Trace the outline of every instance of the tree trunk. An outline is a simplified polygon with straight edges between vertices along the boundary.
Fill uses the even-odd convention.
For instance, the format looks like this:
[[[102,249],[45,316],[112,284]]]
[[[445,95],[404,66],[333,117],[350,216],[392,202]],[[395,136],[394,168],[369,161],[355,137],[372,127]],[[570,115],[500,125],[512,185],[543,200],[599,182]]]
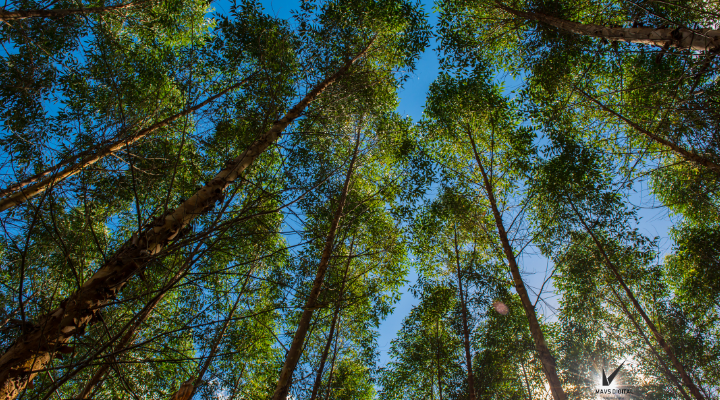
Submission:
[[[665,340],[637,300],[632,292],[607,254],[602,244],[587,224],[576,208],[573,202],[568,201],[574,212],[590,236],[600,252],[602,256],[606,266],[616,278],[624,290],[633,305],[655,337],[658,343],[663,349],[680,375],[684,386],[686,386],[694,397],[698,400],[705,400],[705,398],[694,383],[691,377],[687,374],[684,366],[677,358],[671,346]]]
[[[356,138],[354,151],[351,159],[336,211],[331,222],[322,255],[310,293],[306,301],[299,323],[279,377],[272,399],[277,400],[285,400],[289,392],[291,379],[302,352],[304,343],[312,318],[322,286],[332,252],[336,232],[339,222],[342,217],[351,179],[359,149],[360,140],[359,133]]]
[[[474,387],[474,378],[472,366],[472,356],[470,348],[470,338],[468,324],[467,311],[465,299],[465,295],[463,291],[461,272],[459,257],[459,251],[457,237],[457,229],[455,226],[454,237],[454,241],[456,264],[456,270],[462,316],[463,328],[464,346],[467,368],[468,393],[469,392],[468,400],[474,400],[476,399]]]
[[[331,361],[330,369],[330,373],[329,377],[326,391],[325,400],[329,400],[331,395],[333,378],[334,378],[335,366],[337,358],[338,350],[339,345],[338,344],[339,335],[336,336],[333,353],[333,357]]]
[[[685,160],[705,167],[711,170],[717,174],[720,174],[720,164],[702,155],[686,149],[643,128],[639,125],[613,110],[581,90],[579,90],[580,93],[596,104],[605,111],[613,115],[624,122],[637,131],[644,135],[649,139],[661,145],[670,149],[674,152],[681,158]]]
[[[441,345],[439,337],[439,322],[440,318],[439,314],[436,320],[435,334],[437,350],[436,355],[437,374],[438,388],[438,396],[439,400],[443,400],[442,384],[441,363]]]
[[[73,9],[64,9],[42,10],[38,9],[34,10],[29,10],[7,11],[0,8],[0,21],[10,21],[31,18],[58,18],[73,15],[82,15],[102,13],[130,8],[137,4],[132,3],[127,4],[103,7],[96,7]]]
[[[329,86],[348,71],[353,64],[369,50],[371,43],[336,72],[317,85],[281,119],[275,122],[265,134],[254,142],[239,156],[227,163],[225,168],[191,197],[174,210],[170,210],[150,224],[138,235],[134,235],[86,282],[72,296],[61,302],[60,306],[52,312],[40,318],[35,326],[16,339],[0,358],[0,400],[11,400],[16,398],[39,371],[51,361],[58,348],[64,347],[73,336],[84,333],[85,327],[96,318],[96,312],[114,298],[131,277],[140,271],[196,217],[212,209],[214,203],[222,199],[225,190],[273,143],[277,140],[284,129],[298,117],[307,106]]]
[[[672,29],[668,28],[652,28],[648,27],[628,28],[619,28],[590,24],[583,24],[565,20],[544,14],[520,11],[496,2],[497,7],[514,15],[529,20],[534,20],[557,28],[565,31],[585,36],[600,38],[610,41],[618,41],[648,45],[654,45],[665,48],[670,47],[699,51],[716,52],[720,49],[720,30],[700,29],[695,30],[683,28]]]
[[[554,400],[566,400],[567,396],[564,392],[559,378],[557,372],[556,362],[547,345],[536,315],[534,306],[530,299],[521,276],[517,262],[502,221],[502,218],[498,209],[492,185],[486,173],[481,161],[472,135],[468,129],[467,133],[470,140],[476,161],[481,172],[485,189],[493,214],[501,244],[509,265],[514,282],[516,291],[520,298],[529,323],[529,327],[547,380]]]
[[[344,293],[349,267],[352,259],[352,255],[354,244],[354,238],[352,239],[343,279],[340,290],[337,304],[335,308],[327,341],[320,359],[319,365],[310,400],[315,400],[319,392],[322,382],[322,376],[324,371],[324,367],[332,344],[337,322],[340,312],[343,300]]]
[[[253,266],[247,273],[242,287],[222,327],[214,339],[209,353],[197,375],[194,379],[190,379],[183,383],[178,390],[171,398],[171,400],[189,400],[200,385],[205,374],[216,354],[221,341],[224,336],[228,326],[236,311],[240,301],[244,294],[251,275],[254,269]]]
[[[13,193],[0,201],[0,212],[13,207],[43,192],[58,183],[76,174],[107,156],[111,155],[145,137],[155,131],[166,126],[172,122],[197,110],[245,83],[249,77],[241,82],[228,88],[198,104],[193,106],[139,131],[133,136],[122,138],[98,151],[90,150],[72,157],[65,161],[34,176],[12,185],[2,191],[2,195]],[[41,179],[41,181],[29,187],[22,187]],[[79,162],[70,165],[74,160],[81,158]]]

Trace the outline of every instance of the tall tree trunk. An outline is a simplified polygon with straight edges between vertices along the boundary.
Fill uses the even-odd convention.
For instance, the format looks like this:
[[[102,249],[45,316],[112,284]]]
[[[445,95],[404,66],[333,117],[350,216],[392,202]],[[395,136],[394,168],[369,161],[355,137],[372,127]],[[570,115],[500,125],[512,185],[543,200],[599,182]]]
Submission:
[[[64,9],[42,10],[41,9],[29,10],[7,11],[0,8],[0,21],[10,21],[31,18],[58,18],[73,15],[82,15],[102,13],[130,8],[136,5],[135,3],[129,3],[129,4],[101,7],[94,7],[74,9]]]
[[[62,301],[58,308],[39,319],[36,325],[16,339],[0,358],[0,400],[14,400],[42,368],[50,362],[58,349],[66,345],[73,336],[83,333],[87,324],[96,319],[96,312],[117,295],[131,277],[140,271],[196,217],[210,210],[217,201],[221,200],[226,188],[238,178],[267,148],[278,139],[283,130],[302,113],[309,104],[334,82],[346,73],[355,62],[365,54],[372,44],[368,46],[347,62],[336,72],[318,84],[282,118],[274,123],[265,134],[254,142],[239,156],[227,163],[225,168],[191,197],[174,210],[170,210],[129,240],[86,282],[70,297]]]
[[[605,39],[609,41],[620,41],[639,44],[654,45],[661,47],[675,47],[679,49],[685,49],[699,51],[715,52],[720,50],[720,30],[700,29],[695,30],[683,28],[672,29],[668,28],[652,28],[648,27],[628,28],[621,28],[609,27],[593,24],[583,24],[566,20],[540,13],[527,12],[511,8],[498,2],[497,7],[516,16],[529,20],[534,20],[571,33]]]
[[[564,392],[557,371],[556,362],[549,349],[538,321],[533,304],[530,299],[521,276],[514,252],[508,238],[496,201],[491,183],[480,159],[473,136],[468,128],[467,133],[470,140],[476,161],[481,172],[485,189],[492,211],[504,253],[507,259],[514,282],[516,291],[519,296],[528,320],[529,326],[534,342],[539,357],[554,400],[566,400],[567,396]]]
[[[247,287],[250,277],[254,269],[254,265],[247,273],[242,287],[222,327],[215,337],[210,352],[206,358],[205,361],[194,379],[190,379],[183,383],[178,390],[171,398],[171,400],[189,400],[193,395],[202,382],[204,376],[212,361],[216,355],[221,341],[224,336],[228,326],[234,315]]]
[[[177,119],[190,114],[245,83],[249,77],[241,82],[230,87],[200,103],[171,116],[146,128],[142,129],[132,136],[120,138],[113,143],[98,150],[92,149],[72,157],[55,166],[22,181],[11,185],[0,192],[4,195],[11,193],[8,197],[0,200],[0,211],[6,210],[24,202],[29,199],[38,195],[58,183],[69,178],[105,157],[113,154],[145,137],[155,131],[166,126]],[[22,187],[34,182],[38,182],[31,186]],[[78,163],[70,164],[79,158]]]
[[[348,273],[352,258],[352,254],[354,246],[354,236],[351,243],[347,261],[336,307],[333,316],[326,344],[321,355],[319,365],[310,400],[316,400],[318,394],[322,383],[322,376],[324,371],[324,367],[332,344],[338,318],[341,310],[346,283]]]
[[[467,368],[468,393],[469,392],[468,400],[475,400],[474,378],[472,364],[472,356],[470,348],[470,337],[468,324],[467,311],[465,299],[465,295],[463,290],[460,264],[459,257],[459,252],[457,236],[457,228],[455,225],[454,234],[454,244],[456,263],[456,269],[461,309],[462,313],[463,329],[464,346]]]
[[[331,395],[332,387],[332,383],[334,378],[335,366],[337,358],[339,345],[338,346],[339,335],[336,335],[335,343],[334,344],[333,357],[331,361],[329,379],[328,377],[328,382],[326,390],[325,400],[329,400]]]
[[[359,132],[355,142],[355,146],[335,213],[331,222],[320,262],[318,266],[312,288],[305,304],[304,309],[280,374],[278,382],[272,398],[274,400],[285,400],[289,392],[291,379],[300,357],[317,302],[332,253],[335,236],[339,222],[342,217],[352,175],[360,146]]]
[[[666,139],[651,132],[605,105],[598,100],[581,90],[579,90],[580,93],[596,104],[605,111],[613,115],[624,122],[637,131],[656,143],[668,148],[678,155],[681,158],[687,161],[701,165],[711,170],[717,174],[720,174],[720,164],[717,162],[693,151],[684,148]]]
[[[697,400],[706,400],[686,371],[684,366],[677,358],[672,348],[666,341],[655,325],[645,312],[613,263],[606,252],[604,247],[592,230],[586,223],[585,220],[576,208],[573,202],[569,200],[569,204],[590,236],[603,257],[604,263],[618,281],[633,305],[635,309],[642,318],[655,337],[658,343],[663,349],[680,375],[683,383]]]
[[[443,400],[442,384],[441,357],[441,345],[439,335],[439,322],[440,318],[439,314],[436,320],[435,334],[437,350],[436,355],[436,367],[438,386],[438,394],[439,400]]]

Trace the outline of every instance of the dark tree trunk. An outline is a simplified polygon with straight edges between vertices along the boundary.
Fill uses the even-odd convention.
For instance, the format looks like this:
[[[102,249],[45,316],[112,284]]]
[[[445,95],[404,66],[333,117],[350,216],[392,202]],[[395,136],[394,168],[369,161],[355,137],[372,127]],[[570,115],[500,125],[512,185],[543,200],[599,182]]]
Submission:
[[[647,27],[629,28],[609,27],[593,24],[583,24],[558,18],[544,14],[517,10],[497,2],[497,7],[520,18],[537,21],[571,33],[599,38],[609,41],[621,41],[631,43],[659,46],[663,48],[672,47],[689,50],[713,52],[720,50],[720,30],[700,29],[695,30],[683,28],[672,29],[668,28],[653,28]]]

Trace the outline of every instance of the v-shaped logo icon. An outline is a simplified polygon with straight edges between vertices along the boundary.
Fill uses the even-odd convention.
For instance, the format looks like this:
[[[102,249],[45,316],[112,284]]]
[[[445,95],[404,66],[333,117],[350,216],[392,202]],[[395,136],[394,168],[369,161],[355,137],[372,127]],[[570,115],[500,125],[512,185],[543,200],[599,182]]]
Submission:
[[[606,377],[605,371],[603,367],[602,372],[602,385],[605,386],[609,386],[612,382],[617,374],[624,364],[624,360],[612,373],[609,377]]]

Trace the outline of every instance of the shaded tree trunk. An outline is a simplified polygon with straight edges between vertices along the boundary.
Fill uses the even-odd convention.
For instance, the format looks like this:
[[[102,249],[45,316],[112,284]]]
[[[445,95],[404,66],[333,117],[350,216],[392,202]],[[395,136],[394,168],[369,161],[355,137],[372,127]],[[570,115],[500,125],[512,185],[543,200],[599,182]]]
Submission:
[[[556,363],[549,349],[538,321],[533,303],[530,299],[521,276],[518,265],[498,208],[491,183],[480,159],[473,136],[468,128],[467,134],[470,140],[476,161],[482,175],[484,187],[490,204],[504,253],[510,268],[516,291],[520,298],[527,317],[532,337],[554,400],[567,400],[558,375]]]
[[[352,258],[352,254],[354,246],[354,237],[351,243],[347,261],[336,307],[333,316],[326,344],[321,355],[317,374],[313,385],[313,389],[310,400],[315,400],[319,392],[322,382],[322,376],[324,371],[324,367],[332,345],[338,319],[341,310],[346,283],[348,272]]]
[[[628,28],[610,27],[593,24],[583,24],[558,18],[541,13],[527,12],[511,8],[498,2],[497,7],[516,16],[529,20],[537,21],[571,33],[599,38],[611,41],[620,41],[648,45],[654,45],[665,48],[670,47],[699,51],[715,52],[720,50],[720,30],[700,29],[695,30],[683,28],[672,29],[668,28],[654,28],[646,27]]]
[[[347,62],[336,72],[318,84],[282,118],[274,123],[268,131],[248,147],[242,154],[226,163],[226,167],[192,196],[177,208],[167,212],[130,239],[87,281],[73,295],[62,301],[58,308],[39,319],[33,328],[20,335],[0,358],[0,400],[14,400],[43,367],[50,362],[59,348],[65,347],[71,338],[84,332],[87,325],[97,319],[96,312],[115,297],[131,277],[143,270],[146,265],[196,217],[210,210],[216,202],[221,200],[227,187],[232,183],[273,143],[278,139],[284,129],[302,114],[305,108],[326,89],[349,70],[352,65],[366,53],[372,43]]]
[[[662,347],[681,377],[683,384],[697,400],[705,400],[705,398],[686,371],[684,366],[677,358],[672,348],[666,341],[655,325],[645,312],[615,266],[610,259],[604,247],[592,230],[586,223],[584,219],[577,209],[572,201],[568,201],[571,207],[585,229],[591,237],[601,254],[606,266],[619,282],[636,311],[645,322],[660,346]]]
[[[147,136],[155,131],[168,125],[179,118],[190,114],[245,83],[249,77],[241,82],[228,88],[198,104],[193,106],[139,131],[132,136],[119,139],[113,143],[98,150],[94,149],[81,153],[66,160],[53,167],[2,190],[2,195],[10,194],[0,201],[0,211],[6,210],[22,203],[29,199],[42,193],[56,184],[69,178],[106,157],[113,154]],[[76,159],[81,159],[76,163],[72,164]],[[38,182],[31,186],[25,186],[35,182]]]
[[[472,356],[470,348],[470,337],[468,324],[467,311],[465,299],[465,295],[463,290],[460,264],[459,257],[459,251],[457,237],[457,230],[455,226],[454,237],[454,243],[456,263],[456,270],[461,309],[462,313],[463,331],[464,346],[467,368],[468,393],[469,392],[468,400],[475,400],[474,378],[472,364]]]
[[[280,374],[272,400],[285,400],[289,392],[291,379],[301,355],[307,334],[322,286],[332,252],[337,227],[342,217],[352,175],[360,146],[360,139],[358,134],[353,152],[335,213],[331,222],[321,258],[311,290],[305,303],[303,312]]]

